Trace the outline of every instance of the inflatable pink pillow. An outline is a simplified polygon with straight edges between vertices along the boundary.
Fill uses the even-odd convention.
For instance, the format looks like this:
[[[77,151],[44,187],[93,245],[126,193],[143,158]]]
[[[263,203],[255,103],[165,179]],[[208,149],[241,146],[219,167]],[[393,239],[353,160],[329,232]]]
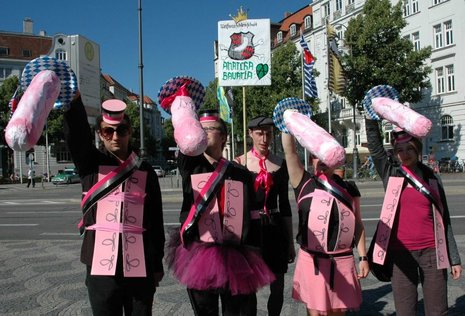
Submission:
[[[196,111],[203,102],[205,93],[203,86],[196,79],[188,77],[175,77],[164,84],[159,92],[159,102],[162,108],[168,113],[172,115],[172,121],[174,129],[174,137],[180,151],[187,156],[196,156],[201,154],[207,149],[207,136],[198,119]]]
[[[335,168],[344,164],[345,162],[345,150],[337,141],[337,140],[326,131],[315,123],[307,116],[300,113],[294,110],[286,110],[283,115],[285,126],[301,145],[330,168]]]
[[[383,97],[377,97],[372,99],[372,106],[374,111],[381,117],[393,124],[404,130],[413,136],[419,138],[427,136],[432,128],[432,123],[429,119],[397,101]]]
[[[56,100],[60,92],[61,86],[60,80],[54,71],[46,70],[42,70],[32,79],[31,83],[26,90],[19,103],[17,108],[7,126],[5,130],[5,138],[9,147],[16,151],[26,151],[33,147],[39,139],[43,130],[48,116],[53,107]]]

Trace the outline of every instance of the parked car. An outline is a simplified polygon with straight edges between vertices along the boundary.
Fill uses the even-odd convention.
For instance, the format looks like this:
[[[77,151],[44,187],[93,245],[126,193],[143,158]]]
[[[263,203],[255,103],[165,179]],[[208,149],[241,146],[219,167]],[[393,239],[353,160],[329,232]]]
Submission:
[[[154,170],[158,177],[165,177],[166,173],[165,172],[162,168],[162,167],[158,165],[153,165],[155,166],[152,166]]]
[[[78,174],[77,173],[75,168],[66,168],[63,170],[59,170],[57,174],[51,178],[51,182],[56,185],[61,184],[65,184],[78,183],[80,182],[80,178]]]

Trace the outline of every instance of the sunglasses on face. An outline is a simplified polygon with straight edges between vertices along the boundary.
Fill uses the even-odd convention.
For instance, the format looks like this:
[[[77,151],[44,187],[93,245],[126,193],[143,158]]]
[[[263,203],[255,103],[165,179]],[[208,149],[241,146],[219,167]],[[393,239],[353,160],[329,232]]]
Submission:
[[[128,135],[130,130],[130,128],[128,125],[122,124],[124,125],[120,125],[115,128],[107,126],[108,127],[101,128],[100,132],[103,137],[108,140],[113,138],[114,132],[116,132],[119,137],[124,137]]]
[[[207,133],[212,132],[219,131],[223,130],[220,127],[210,126],[206,127],[203,127],[203,130]]]

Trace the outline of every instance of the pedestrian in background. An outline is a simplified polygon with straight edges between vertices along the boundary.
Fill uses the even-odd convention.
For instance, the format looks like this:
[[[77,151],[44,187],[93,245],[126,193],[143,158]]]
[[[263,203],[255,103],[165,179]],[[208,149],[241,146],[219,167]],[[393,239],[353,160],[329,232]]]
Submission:
[[[27,188],[29,188],[32,183],[32,185],[33,189],[35,186],[35,169],[34,171],[31,167],[28,171],[27,177],[28,179]]]
[[[377,171],[383,182],[386,193],[375,237],[372,242],[373,262],[383,267],[387,279],[391,278],[396,312],[398,316],[408,316],[416,314],[418,299],[417,287],[421,282],[423,291],[425,315],[446,315],[448,310],[447,293],[447,269],[451,268],[452,279],[458,279],[462,271],[461,262],[453,232],[445,194],[441,181],[430,168],[422,163],[419,158],[422,152],[422,141],[404,131],[397,131],[392,133],[393,156],[388,156],[384,148],[378,122],[367,118],[366,123],[368,146]]]
[[[87,115],[79,95],[64,114],[65,136],[73,161],[77,168],[81,180],[83,195],[81,206],[83,214],[79,227],[83,236],[80,261],[86,265],[86,284],[93,315],[124,315],[144,315],[151,315],[154,293],[164,275],[163,265],[164,247],[165,242],[161,194],[158,178],[150,164],[140,159],[129,145],[132,132],[131,121],[125,112],[126,104],[119,100],[108,100],[102,103],[102,114],[97,117],[95,129],[104,148],[100,151],[93,142],[95,137],[89,125]]]
[[[288,196],[289,186],[289,178],[285,160],[271,153],[270,148],[273,138],[273,130],[274,124],[272,119],[263,116],[259,116],[249,121],[248,126],[248,133],[252,140],[253,147],[247,154],[247,164],[244,155],[237,157],[235,161],[247,167],[254,175],[254,188],[256,192],[258,205],[262,208],[262,252],[264,260],[276,276],[276,280],[270,285],[270,294],[267,304],[268,315],[273,316],[280,315],[284,299],[284,275],[288,269],[288,264],[294,261],[295,253],[292,223],[292,214]]]

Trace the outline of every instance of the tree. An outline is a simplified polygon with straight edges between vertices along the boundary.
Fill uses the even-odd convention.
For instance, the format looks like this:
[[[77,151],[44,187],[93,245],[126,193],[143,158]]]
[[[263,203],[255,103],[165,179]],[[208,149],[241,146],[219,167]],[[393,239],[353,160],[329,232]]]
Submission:
[[[140,148],[140,118],[139,105],[134,102],[126,101],[128,106],[125,112],[129,117],[131,121],[132,129],[132,135],[130,143],[132,148],[134,148],[137,152]],[[144,125],[144,137],[145,155],[148,157],[156,157],[158,148],[160,144],[153,136],[150,132],[150,129]]]
[[[10,101],[16,89],[19,84],[19,79],[15,76],[11,76],[6,79],[0,87],[0,126],[6,127],[10,117],[9,101]]]
[[[349,101],[354,106],[360,103],[368,90],[376,85],[387,84],[393,86],[400,94],[400,102],[410,102],[414,103],[420,101],[422,97],[422,89],[429,87],[428,75],[432,69],[425,65],[425,60],[431,56],[431,48],[429,47],[415,51],[412,43],[408,39],[401,37],[401,31],[407,25],[402,13],[403,0],[393,7],[389,0],[367,0],[362,13],[349,22],[345,36],[345,43],[350,49],[350,54],[344,56],[343,61],[347,84],[344,95]]]

